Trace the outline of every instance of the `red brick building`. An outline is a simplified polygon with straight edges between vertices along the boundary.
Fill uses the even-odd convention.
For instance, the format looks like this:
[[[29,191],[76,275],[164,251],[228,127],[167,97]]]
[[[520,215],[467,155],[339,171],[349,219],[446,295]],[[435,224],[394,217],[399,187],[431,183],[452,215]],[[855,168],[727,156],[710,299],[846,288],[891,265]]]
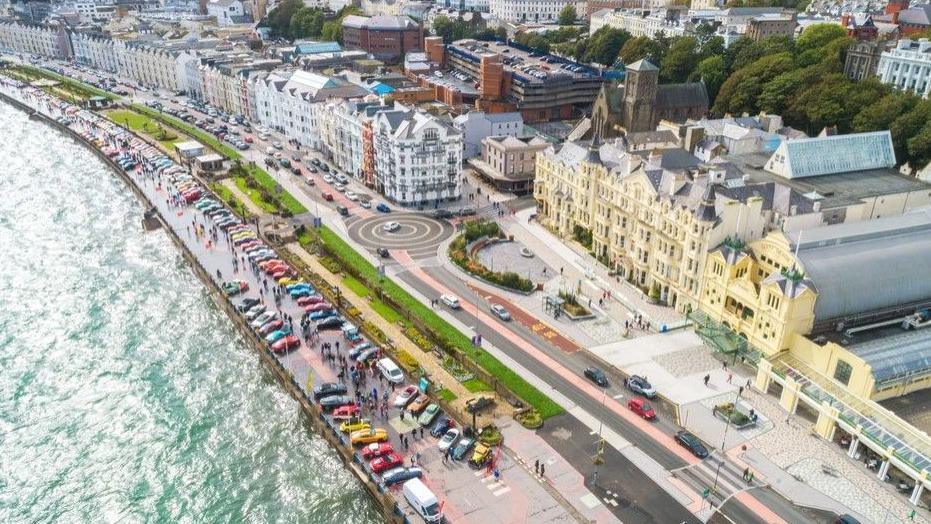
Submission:
[[[366,17],[351,15],[344,19],[342,27],[344,45],[348,48],[362,49],[372,54],[376,59],[391,63],[397,63],[409,52],[423,51],[423,29],[421,25],[408,17],[400,16],[384,16]]]

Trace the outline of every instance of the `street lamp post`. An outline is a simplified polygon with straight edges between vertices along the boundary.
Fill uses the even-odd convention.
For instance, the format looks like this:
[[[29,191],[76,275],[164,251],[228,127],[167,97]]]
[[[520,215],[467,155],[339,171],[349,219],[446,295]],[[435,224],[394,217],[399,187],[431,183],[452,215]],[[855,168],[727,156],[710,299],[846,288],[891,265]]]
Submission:
[[[598,474],[598,467],[604,463],[603,455],[604,453],[604,440],[602,435],[603,427],[603,416],[599,418],[598,443],[598,448],[596,454],[593,458],[594,470],[592,480],[593,483],[597,482]],[[604,409],[607,391],[604,387],[601,401],[602,409]]]

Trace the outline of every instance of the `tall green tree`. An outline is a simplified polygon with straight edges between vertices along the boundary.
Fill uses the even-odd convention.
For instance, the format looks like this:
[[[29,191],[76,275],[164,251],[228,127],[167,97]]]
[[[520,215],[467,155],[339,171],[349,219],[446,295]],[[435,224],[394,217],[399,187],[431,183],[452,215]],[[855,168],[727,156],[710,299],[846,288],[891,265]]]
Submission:
[[[798,38],[796,42],[796,46],[801,53],[811,49],[820,49],[835,39],[846,37],[846,29],[837,24],[829,24],[814,24],[807,27]]]
[[[610,66],[617,60],[619,52],[626,43],[631,39],[631,35],[627,31],[604,26],[592,35],[586,48],[584,57],[584,61],[597,63]]]
[[[764,88],[765,84],[775,77],[792,69],[794,65],[793,57],[788,53],[780,53],[763,57],[747,67],[739,70],[730,75],[722,85],[713,108],[714,113],[718,115],[731,114],[754,113],[758,112],[758,99]]]
[[[713,104],[717,96],[718,92],[726,77],[726,67],[724,58],[721,56],[711,56],[701,61],[690,77],[690,81],[704,81],[709,97],[710,104]]]
[[[568,4],[562,9],[558,15],[557,21],[559,25],[566,26],[574,24],[578,16],[574,5]]]
[[[660,68],[660,77],[662,81],[673,83],[684,82],[696,68],[700,59],[699,50],[699,43],[696,38],[689,36],[674,39],[671,43],[669,49],[661,63]]]
[[[633,37],[626,41],[621,48],[619,53],[619,57],[624,63],[628,65],[642,59],[650,59],[652,62],[652,57],[658,55],[660,51],[655,41],[647,37]]]
[[[907,93],[897,91],[893,91],[861,109],[853,119],[853,132],[866,132],[890,129],[896,119],[907,112],[912,110],[918,102],[917,98]]]

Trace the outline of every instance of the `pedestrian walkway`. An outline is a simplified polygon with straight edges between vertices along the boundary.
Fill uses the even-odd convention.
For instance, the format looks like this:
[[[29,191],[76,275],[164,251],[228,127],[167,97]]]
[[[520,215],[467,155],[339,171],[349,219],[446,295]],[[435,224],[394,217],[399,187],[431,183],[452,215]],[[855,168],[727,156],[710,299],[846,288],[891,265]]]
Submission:
[[[324,280],[339,287],[341,295],[360,311],[364,319],[379,328],[388,338],[397,349],[404,350],[414,358],[438,387],[451,391],[458,398],[450,404],[460,409],[464,409],[466,401],[476,395],[468,391],[462,384],[457,381],[438,363],[431,353],[426,353],[419,348],[404,335],[401,327],[386,320],[373,309],[367,300],[348,287],[340,276],[332,273],[321,264],[317,258],[311,255],[297,243],[292,243],[284,246],[291,252],[297,256],[314,272],[322,276]],[[495,410],[488,410],[476,418],[479,425],[491,422]],[[500,402],[495,405],[507,405]]]
[[[584,281],[583,294],[598,299],[604,291],[611,291],[611,300],[622,303],[629,312],[642,315],[658,331],[664,326],[671,330],[683,324],[685,319],[671,308],[650,303],[641,292],[623,280],[609,274],[609,271],[581,247],[572,242],[554,235],[537,222],[529,220],[536,210],[532,208],[517,212],[513,217],[505,217],[499,221],[504,229],[518,241],[537,254],[546,253],[548,264],[563,268],[563,276],[569,283]]]

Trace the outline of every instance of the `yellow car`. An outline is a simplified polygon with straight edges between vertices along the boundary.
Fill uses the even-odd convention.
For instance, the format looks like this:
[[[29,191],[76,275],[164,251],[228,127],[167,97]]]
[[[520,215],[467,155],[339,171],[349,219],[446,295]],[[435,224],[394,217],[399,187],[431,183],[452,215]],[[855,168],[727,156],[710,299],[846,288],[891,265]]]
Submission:
[[[303,282],[300,280],[288,277],[282,277],[282,278],[278,280],[278,284],[281,285],[285,286],[297,284]]]
[[[382,428],[371,428],[355,431],[350,434],[350,442],[352,445],[361,444],[367,444],[386,441],[388,440],[388,434],[386,430]]]
[[[370,422],[366,419],[353,418],[341,424],[340,428],[342,432],[349,433],[356,432],[362,430],[367,430],[371,428]]]
[[[491,447],[481,443],[478,443],[475,448],[472,456],[468,464],[474,469],[481,468],[487,461],[490,457]]]

